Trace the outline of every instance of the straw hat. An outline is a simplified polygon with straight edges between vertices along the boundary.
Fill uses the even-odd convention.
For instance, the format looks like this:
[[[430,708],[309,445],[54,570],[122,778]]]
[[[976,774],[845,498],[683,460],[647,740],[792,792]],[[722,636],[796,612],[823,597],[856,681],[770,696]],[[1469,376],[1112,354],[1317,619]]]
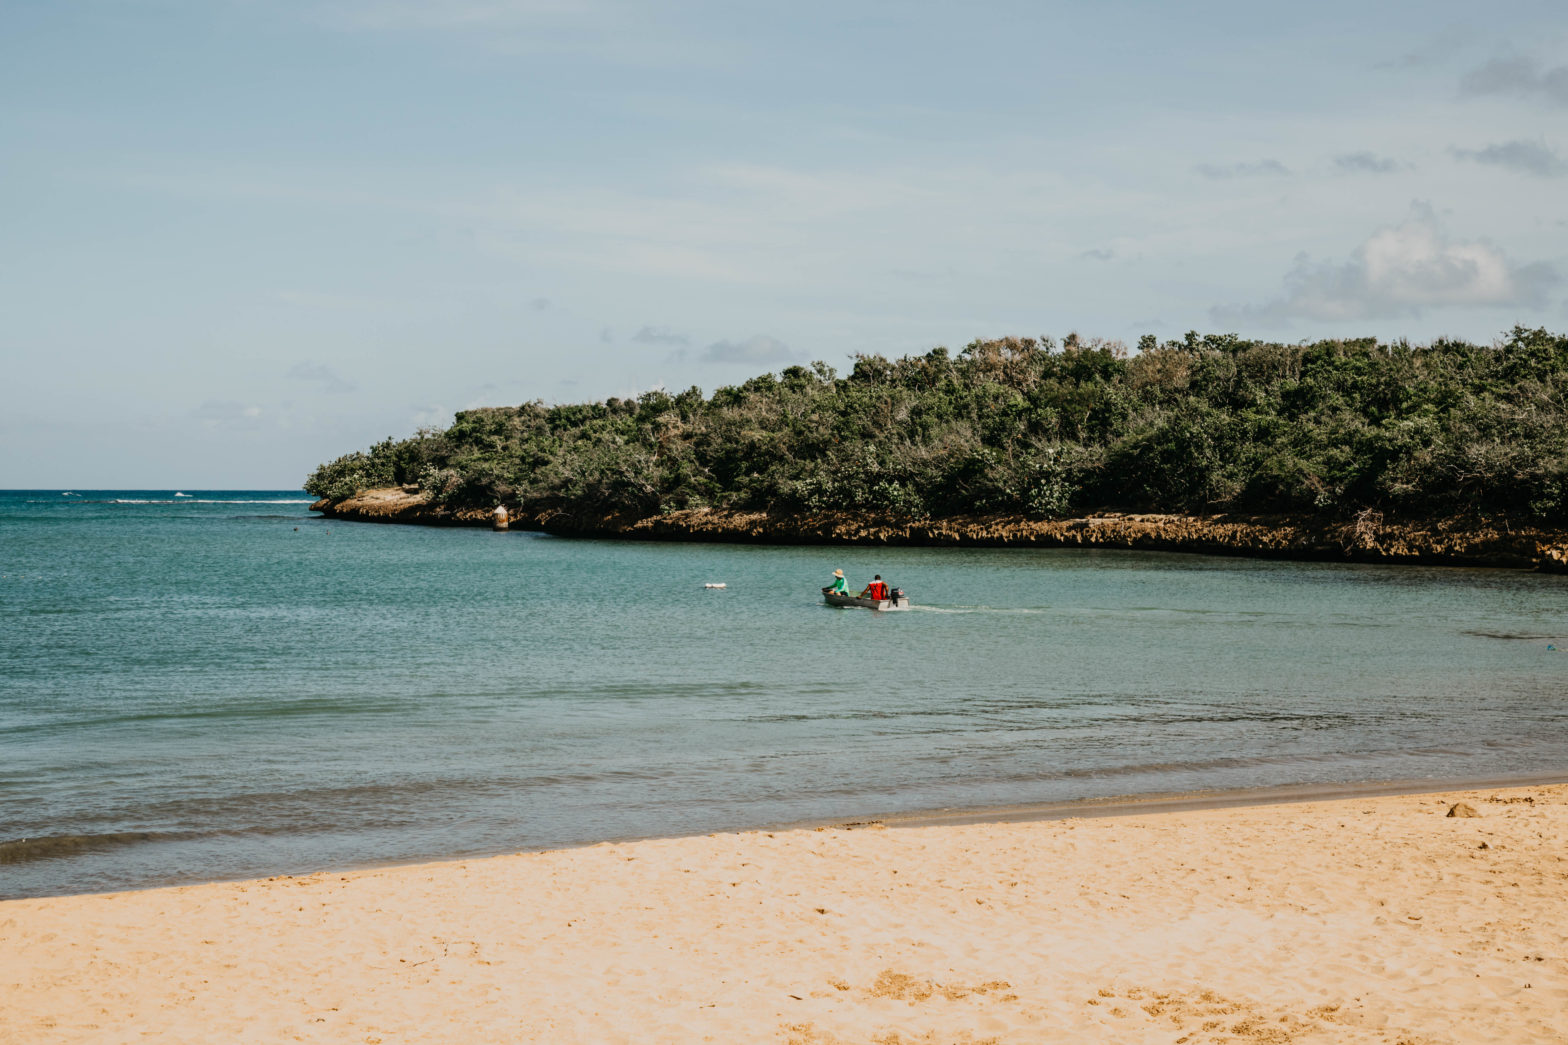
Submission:
[[[844,575],[842,569],[835,569],[834,574],[835,577],[843,577]]]

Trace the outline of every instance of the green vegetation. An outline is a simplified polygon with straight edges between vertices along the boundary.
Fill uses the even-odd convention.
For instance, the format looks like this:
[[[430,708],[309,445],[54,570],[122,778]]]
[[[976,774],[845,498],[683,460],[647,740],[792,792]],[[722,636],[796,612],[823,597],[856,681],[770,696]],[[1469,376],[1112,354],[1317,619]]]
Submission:
[[[866,510],[915,517],[991,512],[1060,517],[1098,510],[1185,512],[1248,511],[1344,516],[1371,508],[1411,518],[1479,513],[1553,524],[1568,524],[1568,336],[1517,327],[1495,347],[1446,340],[1422,347],[1366,339],[1291,345],[1194,334],[1161,344],[1146,336],[1131,355],[1119,344],[1068,336],[1062,344],[1025,338],[976,341],[954,357],[945,348],[897,360],[859,355],[848,377],[821,363],[763,375],[705,397],[698,389],[586,404],[475,409],[459,413],[447,430],[429,429],[320,466],[305,485],[310,494],[338,499],[370,487],[415,483],[448,505],[646,516],[685,507]]]

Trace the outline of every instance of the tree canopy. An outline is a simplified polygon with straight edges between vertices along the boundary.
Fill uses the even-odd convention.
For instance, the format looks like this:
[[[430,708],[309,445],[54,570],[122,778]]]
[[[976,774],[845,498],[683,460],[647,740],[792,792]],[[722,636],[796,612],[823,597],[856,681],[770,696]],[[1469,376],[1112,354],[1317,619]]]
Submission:
[[[1409,517],[1479,513],[1557,524],[1568,522],[1568,336],[1517,327],[1492,346],[1443,339],[1425,347],[1363,339],[1286,344],[1195,333],[1161,343],[1146,336],[1132,353],[1116,342],[1080,338],[976,340],[955,355],[945,348],[897,359],[860,354],[847,376],[820,362],[759,376],[713,392],[652,390],[632,399],[550,406],[540,402],[459,412],[450,426],[380,443],[318,467],[304,486],[313,495],[339,500],[370,487],[417,484],[439,503],[640,515],[701,506],[789,511],[860,510],[921,518],[985,512],[1057,517],[1104,510],[1151,512],[1278,512],[1339,516],[1373,508]]]

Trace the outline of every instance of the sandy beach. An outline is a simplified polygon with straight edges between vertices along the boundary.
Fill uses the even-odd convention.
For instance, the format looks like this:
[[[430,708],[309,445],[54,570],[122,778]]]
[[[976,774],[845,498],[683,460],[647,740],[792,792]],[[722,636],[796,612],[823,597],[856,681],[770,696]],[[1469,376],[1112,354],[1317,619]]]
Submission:
[[[716,835],[267,880],[0,903],[0,1042],[635,1042],[948,1043],[969,1042],[1568,1042],[1568,785],[1553,785],[1106,817],[888,828],[880,825]],[[1477,816],[1447,817],[1453,803],[1466,802]]]

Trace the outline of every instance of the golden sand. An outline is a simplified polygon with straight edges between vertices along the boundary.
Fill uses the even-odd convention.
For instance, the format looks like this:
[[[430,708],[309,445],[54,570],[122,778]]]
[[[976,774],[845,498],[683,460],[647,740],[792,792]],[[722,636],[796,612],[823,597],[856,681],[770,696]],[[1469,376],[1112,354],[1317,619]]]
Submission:
[[[328,1042],[359,1043],[623,1042],[972,1043],[984,1042],[1311,1043],[1568,1042],[1568,786],[1550,786],[1039,822],[740,833],[236,883],[0,903],[0,1042]],[[1446,817],[1453,802],[1468,801],[1478,817]]]

